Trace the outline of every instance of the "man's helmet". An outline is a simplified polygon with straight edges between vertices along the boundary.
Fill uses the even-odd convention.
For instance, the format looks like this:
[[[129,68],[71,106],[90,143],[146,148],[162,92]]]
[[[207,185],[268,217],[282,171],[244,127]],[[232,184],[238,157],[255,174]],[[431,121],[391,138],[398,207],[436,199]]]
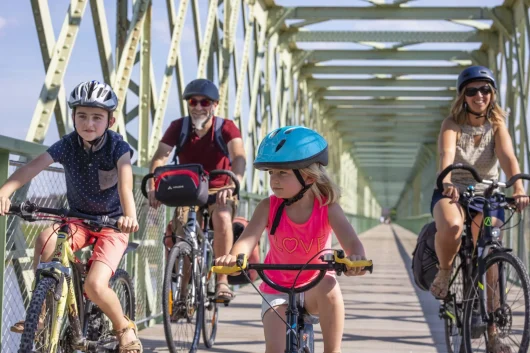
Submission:
[[[118,103],[117,97],[110,85],[93,80],[81,83],[72,91],[68,100],[68,104],[71,109],[79,106],[92,107],[96,107],[104,109],[110,112],[116,110]]]
[[[183,98],[186,100],[194,96],[204,96],[208,98],[213,101],[219,101],[219,92],[217,86],[212,82],[206,79],[197,79],[190,82],[186,87],[183,94]]]

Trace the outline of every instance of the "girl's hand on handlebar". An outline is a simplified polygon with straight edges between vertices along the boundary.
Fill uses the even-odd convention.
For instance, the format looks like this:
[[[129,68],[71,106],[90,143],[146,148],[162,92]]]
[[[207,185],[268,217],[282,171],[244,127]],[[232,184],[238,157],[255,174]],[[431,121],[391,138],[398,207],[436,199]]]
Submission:
[[[237,256],[231,255],[232,254],[228,254],[217,258],[216,260],[215,258],[215,265],[218,266],[222,266],[231,267],[236,265]]]
[[[442,192],[442,195],[449,197],[454,203],[458,202],[459,198],[459,192],[457,187],[451,183],[443,183],[444,189]]]
[[[349,269],[343,273],[347,276],[361,276],[365,274],[367,272],[361,267],[354,267]],[[366,257],[361,255],[351,255],[347,257],[347,258],[352,261],[366,260]]]
[[[118,220],[117,223],[117,227],[124,233],[129,233],[138,231],[139,227],[137,220],[134,218],[125,216],[121,216]]]
[[[9,197],[4,196],[0,196],[0,216],[4,216],[5,215],[9,212],[11,204]]]
[[[523,191],[515,191],[513,195],[513,197],[515,200],[515,204],[517,208],[517,211],[520,212],[529,205],[530,201],[530,199],[528,195]]]

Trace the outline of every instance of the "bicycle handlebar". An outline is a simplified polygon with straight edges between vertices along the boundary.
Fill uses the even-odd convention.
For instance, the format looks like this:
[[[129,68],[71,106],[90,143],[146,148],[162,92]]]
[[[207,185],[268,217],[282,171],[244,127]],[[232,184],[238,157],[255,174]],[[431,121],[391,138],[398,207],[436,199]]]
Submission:
[[[95,225],[114,229],[120,231],[117,227],[117,220],[106,216],[98,216],[85,214],[65,208],[51,208],[41,207],[33,203],[25,201],[18,205],[11,205],[8,214],[19,216],[25,220],[30,221],[34,221],[38,219],[35,213],[41,213],[58,216],[62,218],[76,218],[84,220],[89,225]]]
[[[286,265],[274,264],[254,264],[248,263],[247,254],[239,254],[237,261],[239,263],[234,266],[212,266],[212,273],[231,274],[245,270],[303,270],[324,270],[335,269],[339,266],[341,267],[337,269],[343,270],[343,266],[348,269],[353,268],[362,267],[371,273],[373,272],[373,265],[372,260],[364,260],[352,261],[345,257],[341,257],[342,251],[335,250],[333,254],[333,259],[330,260],[321,264],[290,264]]]
[[[512,186],[518,179],[530,180],[530,175],[522,173],[514,175],[506,182],[499,182],[492,180],[482,179],[474,167],[460,163],[456,164],[452,164],[447,167],[441,172],[437,178],[436,183],[438,190],[443,191],[443,180],[451,171],[456,170],[465,170],[471,173],[474,179],[479,183],[490,185],[495,185],[495,187],[501,187],[508,188]]]

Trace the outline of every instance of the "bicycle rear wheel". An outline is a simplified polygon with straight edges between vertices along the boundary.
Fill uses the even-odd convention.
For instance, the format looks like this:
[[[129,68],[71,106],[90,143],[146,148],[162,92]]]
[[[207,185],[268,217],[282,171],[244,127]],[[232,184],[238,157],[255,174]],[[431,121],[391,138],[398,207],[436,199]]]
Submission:
[[[463,344],[462,334],[464,287],[464,278],[465,274],[461,259],[458,254],[455,258],[453,265],[453,270],[447,299],[444,300],[442,305],[440,314],[444,321],[445,339],[448,353],[465,353],[465,348]]]
[[[129,274],[124,270],[118,269],[109,281],[109,285],[116,294],[120,302],[124,314],[133,321],[135,321],[136,310],[135,294],[132,280]],[[90,313],[88,315],[87,340],[92,341],[99,341],[99,342],[115,340],[115,337],[112,333],[112,324],[107,316],[103,313],[99,307],[94,304],[92,304]],[[114,350],[117,353],[118,349]]]
[[[182,241],[173,246],[169,254],[164,278],[162,303],[163,307],[164,330],[168,347],[171,353],[184,352],[194,352],[199,344],[202,315],[204,307],[198,298],[200,298],[200,292],[201,285],[196,285],[197,281],[191,265],[193,258],[193,254],[192,249],[189,243]]]
[[[34,291],[27,311],[24,328],[18,353],[58,353],[67,351],[59,349],[59,336],[53,343],[52,334],[53,323],[64,322],[66,315],[61,319],[57,317],[57,302],[54,298],[54,294],[56,287],[56,280],[49,277],[44,277],[38,282]]]
[[[526,269],[520,259],[508,252],[496,252],[487,256],[485,260],[485,266],[487,273],[487,283],[483,284],[487,294],[486,308],[488,312],[489,322],[483,322],[481,314],[478,289],[480,285],[478,276],[474,279],[474,284],[468,291],[465,302],[464,317],[464,341],[467,353],[487,352],[493,344],[499,345],[505,348],[504,351],[519,352],[527,352],[530,340],[529,326],[530,322],[530,280]]]
[[[212,348],[214,344],[217,330],[219,311],[217,303],[215,299],[215,284],[216,278],[215,274],[210,272],[209,262],[207,258],[203,263],[203,269],[202,273],[203,279],[200,283],[204,283],[201,296],[204,310],[202,317],[203,318],[202,322],[203,342],[207,348]],[[208,285],[214,288],[212,295],[209,295],[207,289]]]

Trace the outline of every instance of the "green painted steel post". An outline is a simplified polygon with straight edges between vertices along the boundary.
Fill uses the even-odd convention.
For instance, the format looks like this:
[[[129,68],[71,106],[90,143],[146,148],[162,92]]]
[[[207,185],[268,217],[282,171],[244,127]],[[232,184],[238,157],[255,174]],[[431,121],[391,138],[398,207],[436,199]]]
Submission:
[[[7,231],[7,216],[0,217],[0,273],[4,279],[6,260],[6,253]],[[9,152],[4,150],[0,150],[0,185],[2,185],[7,179],[9,175]],[[4,297],[4,293],[5,279],[0,282],[0,318],[3,318]],[[0,351],[3,351],[3,346],[2,348],[3,340],[3,320],[0,320]]]

